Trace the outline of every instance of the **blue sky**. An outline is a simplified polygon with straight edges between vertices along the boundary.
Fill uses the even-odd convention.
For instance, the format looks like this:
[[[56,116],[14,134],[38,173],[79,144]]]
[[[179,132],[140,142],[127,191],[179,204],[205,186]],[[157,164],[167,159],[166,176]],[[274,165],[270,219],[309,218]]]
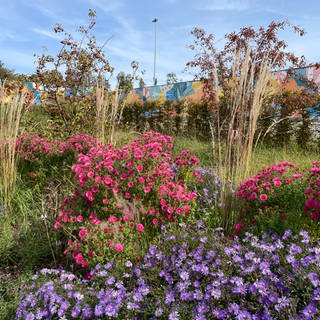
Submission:
[[[102,43],[112,37],[105,48],[105,52],[111,65],[115,68],[115,73],[122,71],[129,72],[131,60],[138,60],[141,68],[146,70],[144,77],[146,84],[151,85],[153,76],[154,25],[152,21],[155,17],[159,19],[157,26],[157,52],[156,75],[159,84],[165,83],[167,73],[175,72],[180,80],[191,80],[194,76],[189,72],[183,72],[186,62],[192,58],[192,51],[186,47],[193,41],[190,33],[191,29],[196,26],[216,35],[217,46],[221,46],[223,42],[222,38],[225,33],[235,31],[244,26],[266,26],[272,19],[277,21],[287,19],[292,23],[304,27],[307,32],[307,36],[301,37],[290,33],[282,33],[287,41],[290,49],[299,55],[304,54],[310,63],[320,61],[320,1],[316,0],[260,0],[157,0],[45,0],[0,0],[0,59],[5,65],[19,73],[33,73],[35,69],[33,53],[40,54],[45,46],[50,54],[58,53],[59,41],[52,31],[53,26],[59,21],[68,31],[74,33],[77,26],[86,23],[89,8],[95,9],[97,14],[97,24],[94,32],[98,41]]]

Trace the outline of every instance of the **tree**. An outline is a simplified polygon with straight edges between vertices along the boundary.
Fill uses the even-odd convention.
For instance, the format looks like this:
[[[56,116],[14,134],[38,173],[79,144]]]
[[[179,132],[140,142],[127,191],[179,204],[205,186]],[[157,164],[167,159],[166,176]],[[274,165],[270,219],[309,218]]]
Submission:
[[[10,80],[14,79],[15,75],[13,70],[8,69],[2,61],[0,61],[0,81],[2,82],[6,80]]]
[[[73,132],[84,132],[87,127],[89,131],[92,126],[89,120],[93,118],[91,113],[95,110],[96,98],[94,90],[90,90],[90,87],[97,87],[97,82],[108,77],[112,74],[113,70],[105,56],[103,49],[107,41],[102,45],[98,44],[95,37],[92,33],[94,27],[96,23],[96,15],[95,11],[90,9],[88,15],[89,20],[86,26],[79,26],[77,31],[80,35],[79,42],[71,33],[67,32],[61,24],[56,24],[53,30],[57,35],[61,35],[60,49],[57,55],[51,55],[46,52],[37,57],[37,82],[42,83],[46,89],[45,95],[41,95],[42,103],[46,105],[45,109],[49,114],[54,125],[53,131],[61,132],[62,136],[69,135]]]
[[[167,78],[166,83],[169,85],[174,84],[178,82],[178,79],[175,73],[173,72],[171,72],[167,74]]]
[[[45,85],[52,99],[54,99],[55,103],[59,105],[58,94],[60,88],[68,90],[70,97],[83,97],[87,92],[87,87],[94,86],[97,78],[105,73],[109,73],[114,70],[110,65],[103,52],[104,45],[98,45],[95,37],[91,33],[96,23],[96,14],[94,10],[90,9],[88,14],[89,22],[87,26],[81,26],[77,29],[81,37],[79,42],[75,40],[71,33],[66,32],[64,28],[61,24],[56,24],[53,30],[56,34],[63,35],[60,51],[56,56],[44,53],[37,57],[38,64],[37,69],[37,75],[40,82]]]

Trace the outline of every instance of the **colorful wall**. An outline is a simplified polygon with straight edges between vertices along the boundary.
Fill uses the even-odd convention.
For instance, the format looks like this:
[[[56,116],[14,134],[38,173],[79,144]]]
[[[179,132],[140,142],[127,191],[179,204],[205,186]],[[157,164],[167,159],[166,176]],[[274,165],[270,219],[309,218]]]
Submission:
[[[192,101],[199,101],[202,96],[202,92],[203,84],[199,81],[187,81],[185,82],[181,82],[170,85],[159,85],[133,89],[128,95],[126,99],[127,102],[157,100],[162,102],[167,101],[173,101],[185,98]],[[320,68],[316,68],[313,66],[308,67],[295,70],[295,75],[291,77],[286,86],[293,90],[304,86],[305,84],[301,79],[305,78],[309,80],[313,80],[318,86],[320,89]],[[43,85],[36,84],[28,81],[27,85],[28,89],[33,92],[34,102],[36,104],[40,104],[40,98],[45,92]],[[280,90],[282,80],[286,78],[287,74],[287,71],[279,71],[274,74],[274,78]],[[68,92],[61,91],[61,95],[68,95]]]

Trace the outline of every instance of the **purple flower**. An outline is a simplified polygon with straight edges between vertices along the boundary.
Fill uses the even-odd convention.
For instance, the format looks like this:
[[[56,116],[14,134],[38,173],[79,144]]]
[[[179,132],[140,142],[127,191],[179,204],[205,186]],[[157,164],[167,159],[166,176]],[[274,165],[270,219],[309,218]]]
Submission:
[[[314,319],[314,317],[313,317],[317,312],[318,311],[316,303],[312,302],[308,304],[302,311],[302,313],[305,317],[305,319]]]
[[[251,314],[249,312],[245,311],[240,311],[238,315],[236,317],[237,320],[251,320],[252,318]]]
[[[110,317],[116,317],[118,314],[118,309],[114,304],[110,303],[105,307],[105,315],[109,316]]]
[[[174,311],[169,314],[169,318],[167,319],[172,320],[179,320],[179,313],[176,311]]]
[[[320,286],[320,280],[319,275],[315,272],[311,272],[308,274],[308,278],[314,287],[316,287],[316,288]]]
[[[170,304],[175,301],[174,294],[172,291],[170,291],[166,293],[165,300],[165,304],[169,305]]]
[[[94,312],[95,316],[99,317],[104,314],[104,309],[105,309],[103,305],[99,304],[95,306],[95,310]]]
[[[212,315],[217,319],[226,319],[227,314],[225,310],[219,308],[215,308],[214,310],[213,308]]]
[[[71,316],[74,318],[78,318],[81,312],[81,310],[79,306],[76,306],[71,312]]]

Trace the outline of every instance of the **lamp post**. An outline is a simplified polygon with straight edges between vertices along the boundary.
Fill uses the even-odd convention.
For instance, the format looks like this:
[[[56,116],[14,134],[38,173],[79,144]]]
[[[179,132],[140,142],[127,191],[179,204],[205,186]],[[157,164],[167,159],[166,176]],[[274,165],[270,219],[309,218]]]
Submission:
[[[155,76],[156,70],[156,25],[158,21],[157,17],[156,19],[155,17],[152,21],[154,24],[154,60],[153,77],[153,85],[156,85],[157,83],[156,74]]]

